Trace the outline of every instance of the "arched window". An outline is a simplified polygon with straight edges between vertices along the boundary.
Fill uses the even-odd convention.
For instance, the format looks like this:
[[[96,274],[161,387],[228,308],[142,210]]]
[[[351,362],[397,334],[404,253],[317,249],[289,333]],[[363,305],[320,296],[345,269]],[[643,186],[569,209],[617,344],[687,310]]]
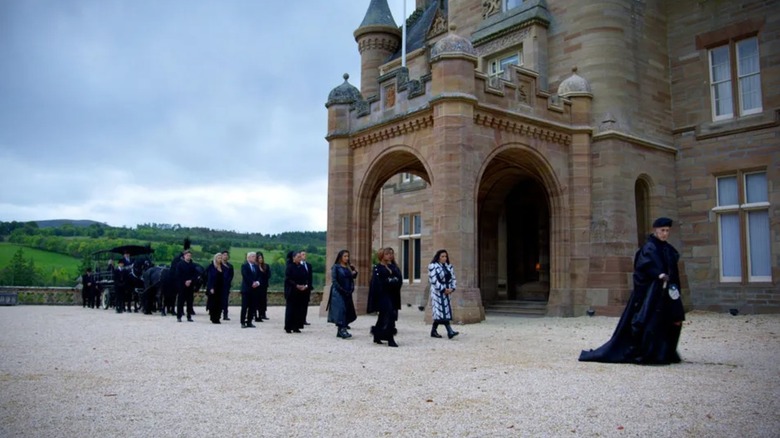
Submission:
[[[644,179],[640,178],[635,181],[635,203],[637,242],[640,247],[644,244],[650,229],[650,204],[649,200],[650,196],[650,191],[649,184]]]

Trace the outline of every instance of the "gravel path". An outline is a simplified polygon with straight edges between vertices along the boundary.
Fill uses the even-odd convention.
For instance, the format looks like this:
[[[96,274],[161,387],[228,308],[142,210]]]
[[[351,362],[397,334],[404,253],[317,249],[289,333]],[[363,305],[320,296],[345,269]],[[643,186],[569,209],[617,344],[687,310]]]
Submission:
[[[525,318],[490,316],[482,324],[455,327],[462,334],[452,340],[430,338],[419,311],[404,307],[399,323],[398,349],[373,344],[368,333],[375,317],[362,315],[353,325],[352,340],[336,339],[335,328],[309,308],[311,326],[301,334],[283,333],[283,307],[270,307],[269,320],[252,329],[239,329],[238,308],[231,308],[233,321],[213,326],[200,306],[194,323],[175,323],[176,318],[57,306],[0,306],[0,437],[194,437],[207,435],[281,437],[445,437],[674,436],[679,437],[780,436],[780,315],[733,316],[692,311],[685,323],[680,343],[683,364],[658,367],[577,362],[580,349],[598,347],[610,337],[618,318]]]

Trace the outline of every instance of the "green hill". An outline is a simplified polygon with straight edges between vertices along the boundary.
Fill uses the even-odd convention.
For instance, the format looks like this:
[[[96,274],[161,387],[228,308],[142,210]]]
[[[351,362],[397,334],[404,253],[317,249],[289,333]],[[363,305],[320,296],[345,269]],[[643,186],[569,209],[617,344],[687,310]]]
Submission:
[[[5,242],[0,242],[0,271],[5,270],[9,265],[16,252],[21,248],[24,260],[32,260],[36,270],[40,273],[43,284],[55,286],[71,286],[75,285],[79,272],[79,267],[81,263],[79,259],[65,255],[47,251],[35,249]]]

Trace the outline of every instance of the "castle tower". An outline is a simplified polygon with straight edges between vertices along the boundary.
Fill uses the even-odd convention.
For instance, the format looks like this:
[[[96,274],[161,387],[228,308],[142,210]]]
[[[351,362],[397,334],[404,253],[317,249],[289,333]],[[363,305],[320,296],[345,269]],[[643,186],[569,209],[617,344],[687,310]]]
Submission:
[[[361,25],[353,32],[361,55],[361,83],[360,90],[363,97],[367,99],[377,94],[378,88],[379,66],[385,63],[393,53],[397,51],[401,43],[401,31],[395,22],[386,0],[372,0]]]

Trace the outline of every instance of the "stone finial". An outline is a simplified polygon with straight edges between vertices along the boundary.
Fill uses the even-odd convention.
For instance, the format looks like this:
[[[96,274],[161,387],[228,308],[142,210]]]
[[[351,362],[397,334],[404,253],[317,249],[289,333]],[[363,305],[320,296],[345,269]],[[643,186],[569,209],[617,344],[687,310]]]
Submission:
[[[574,94],[591,94],[591,88],[587,80],[577,74],[577,65],[572,68],[572,73],[570,77],[561,82],[558,88],[557,95],[564,97]]]
[[[348,72],[343,74],[344,81],[342,84],[334,88],[329,94],[328,99],[325,105],[326,108],[336,104],[351,104],[363,99],[362,96],[357,88],[352,85],[348,82],[349,76]]]

